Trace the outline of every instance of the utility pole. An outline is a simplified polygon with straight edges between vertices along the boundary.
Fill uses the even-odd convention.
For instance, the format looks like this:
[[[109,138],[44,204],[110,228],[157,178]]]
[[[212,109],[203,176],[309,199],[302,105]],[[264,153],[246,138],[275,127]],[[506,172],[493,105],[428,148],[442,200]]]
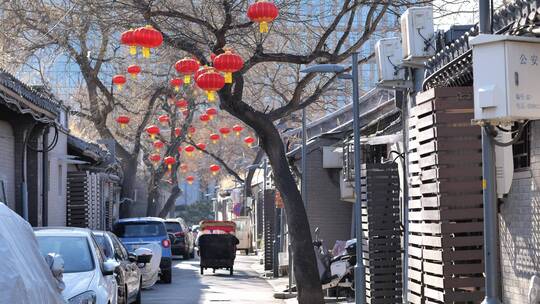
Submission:
[[[497,224],[498,226],[496,187],[494,142],[487,125],[482,127],[482,159],[483,179],[482,184],[483,188],[484,236],[484,253],[485,275],[485,297],[482,303],[489,304],[497,304],[501,303],[499,297],[500,293],[498,267],[498,245]],[[479,18],[480,16],[479,28],[481,34],[492,34],[491,5],[490,0],[479,0]]]

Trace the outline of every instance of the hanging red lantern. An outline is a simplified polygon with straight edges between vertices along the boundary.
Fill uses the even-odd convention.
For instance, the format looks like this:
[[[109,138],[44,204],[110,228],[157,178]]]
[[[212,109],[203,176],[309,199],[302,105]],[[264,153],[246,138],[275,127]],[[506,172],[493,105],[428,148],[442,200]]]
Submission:
[[[214,118],[214,116],[216,116],[218,112],[215,108],[209,108],[206,110],[206,114],[209,116],[210,120]]]
[[[131,76],[134,79],[136,79],[138,74],[142,71],[141,67],[137,65],[130,65],[129,67],[128,65],[127,71]]]
[[[186,57],[186,58],[180,60],[176,62],[175,67],[175,68],[179,74],[184,76],[184,83],[188,85],[191,81],[191,75],[192,75],[198,71],[200,64],[196,59]]]
[[[164,158],[164,162],[166,166],[167,164],[167,168],[170,174],[172,167],[175,163],[176,162],[175,158],[171,156],[168,156]]]
[[[212,102],[215,101],[215,92],[220,90],[224,87],[225,83],[224,77],[219,73],[214,70],[216,69],[209,69],[208,71],[199,76],[196,80],[196,84],[207,93],[208,101]]]
[[[181,109],[186,109],[188,106],[188,101],[184,99],[179,99],[181,100],[177,100],[175,104],[176,106],[177,107]]]
[[[147,24],[147,26],[136,29],[134,32],[135,41],[142,47],[142,53],[144,58],[150,58],[150,49],[159,47],[163,42],[163,38],[162,34],[151,26]]]
[[[170,119],[168,115],[167,114],[163,114],[158,117],[158,121],[163,125],[167,125],[170,121]]]
[[[245,138],[244,141],[250,148],[255,141],[255,139],[253,137],[249,136]]]
[[[205,66],[200,67],[195,73],[194,76],[195,81],[199,76],[200,76],[210,70],[214,68],[205,65]]]
[[[214,133],[210,135],[210,140],[211,140],[213,144],[215,144],[220,140],[220,136],[217,134]]]
[[[192,126],[191,125],[188,129],[188,134],[190,135],[188,135],[191,139],[192,135],[194,135],[196,131],[196,128]]]
[[[195,179],[196,178],[192,176],[188,176],[185,178],[188,184],[191,185],[192,185]]]
[[[184,150],[187,154],[188,156],[192,156],[192,153],[195,151],[195,147],[194,147],[190,145],[189,145],[185,147]]]
[[[183,163],[183,164],[180,165],[181,172],[186,173],[188,170],[188,165]]]
[[[183,80],[180,78],[174,78],[170,80],[170,84],[175,90],[177,92],[179,91],[181,86],[183,85]]]
[[[176,127],[175,130],[175,136],[178,137],[180,136],[182,132],[180,128]]]
[[[134,31],[135,30],[131,29],[127,31],[126,31],[121,34],[121,44],[125,45],[129,47],[129,53],[132,55],[136,55],[137,50],[136,49],[137,45],[137,41],[135,40]]]
[[[149,159],[152,163],[156,164],[161,161],[161,156],[158,154],[151,154],[150,156],[149,154]]]
[[[146,132],[148,133],[152,140],[156,138],[154,137],[160,133],[160,129],[156,125],[152,125],[146,128]]]
[[[157,151],[158,152],[164,147],[164,143],[162,141],[158,140],[157,140],[153,142],[153,146]]]
[[[232,128],[236,135],[237,136],[239,136],[241,132],[242,132],[244,128],[242,126],[238,125],[234,125],[233,128]]]
[[[122,129],[124,129],[130,121],[130,118],[127,116],[119,116],[116,118],[116,122],[119,124]]]
[[[127,81],[125,76],[123,75],[114,75],[112,79],[113,84],[115,84],[118,90],[121,91],[123,87],[123,86],[126,82]]]
[[[196,145],[199,150],[200,153],[206,149],[206,144],[202,143],[197,143]]]
[[[243,58],[229,50],[226,50],[224,53],[219,55],[215,58],[213,66],[218,70],[225,73],[225,83],[230,84],[233,82],[232,74],[242,69],[244,64]]]
[[[210,121],[210,116],[206,114],[203,114],[199,116],[199,120],[205,124],[208,123],[209,119]]]
[[[279,11],[275,4],[266,0],[258,0],[258,1],[250,5],[248,9],[247,14],[249,19],[254,22],[259,23],[260,33],[267,33],[269,28],[268,23],[273,21],[279,16]]]
[[[219,165],[214,164],[209,167],[211,172],[212,172],[213,175],[217,175],[220,170],[221,169]]]
[[[223,136],[223,137],[227,137],[231,131],[230,130],[229,128],[223,127],[224,128],[220,128],[219,131]]]

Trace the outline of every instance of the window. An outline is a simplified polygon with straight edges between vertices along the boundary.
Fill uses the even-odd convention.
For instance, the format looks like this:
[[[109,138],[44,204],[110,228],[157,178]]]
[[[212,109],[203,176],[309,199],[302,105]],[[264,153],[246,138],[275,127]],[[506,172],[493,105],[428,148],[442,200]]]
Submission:
[[[523,170],[530,167],[530,124],[527,124],[524,129],[522,135],[518,140],[513,146],[513,154],[514,170],[517,171]],[[512,131],[518,131],[518,127],[516,124],[512,129]]]
[[[62,256],[64,260],[64,273],[73,273],[90,271],[94,269],[94,262],[90,248],[86,237],[72,237],[50,236],[39,236],[38,234],[37,239],[39,245],[40,253],[44,256],[50,253],[56,253]]]
[[[114,227],[114,234],[121,238],[138,237],[154,237],[168,235],[165,229],[165,225],[161,222],[125,222],[123,223],[117,223]]]

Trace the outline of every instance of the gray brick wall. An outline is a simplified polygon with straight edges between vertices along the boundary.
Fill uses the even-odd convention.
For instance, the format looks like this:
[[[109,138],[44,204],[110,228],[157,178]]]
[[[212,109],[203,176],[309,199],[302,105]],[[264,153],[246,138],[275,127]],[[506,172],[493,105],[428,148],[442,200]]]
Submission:
[[[528,287],[531,276],[535,274],[540,275],[540,122],[531,122],[531,167],[527,170],[515,173],[510,193],[500,208],[499,219],[501,274],[503,297],[503,304],[519,304],[528,303]]]
[[[58,142],[56,146],[49,154],[49,174],[48,209],[48,226],[66,226],[66,201],[67,165],[64,160],[67,153],[67,136],[63,133],[60,132]],[[51,141],[54,134],[52,130],[49,134],[49,140]]]

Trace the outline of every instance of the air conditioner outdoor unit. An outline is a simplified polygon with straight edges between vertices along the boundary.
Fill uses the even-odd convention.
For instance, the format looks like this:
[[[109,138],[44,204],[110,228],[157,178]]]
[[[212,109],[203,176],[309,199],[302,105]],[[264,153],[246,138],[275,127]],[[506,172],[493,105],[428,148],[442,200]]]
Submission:
[[[434,43],[435,43],[434,35],[433,14],[433,10],[431,6],[425,6],[423,7],[414,7],[407,9],[401,17],[401,26],[403,53],[402,54],[404,65],[416,67],[423,66],[426,59],[434,55],[435,51]]]
[[[326,147],[323,147],[323,168],[327,169],[336,168],[342,168],[343,166],[343,149],[339,147],[335,147],[330,146]]]
[[[340,173],[340,196],[341,200],[351,202],[355,202],[355,200],[354,181],[346,181],[344,175],[343,170],[341,170]]]
[[[478,121],[487,121],[495,124],[523,120],[535,120],[540,119],[540,92],[538,88],[538,79],[540,79],[540,38],[503,35],[480,35],[470,40],[473,50],[474,102],[474,118]]]
[[[378,74],[379,78],[378,81],[382,84],[406,79],[405,78],[404,71],[401,67],[402,61],[402,45],[400,37],[394,37],[392,38],[385,38],[377,41],[375,48],[375,57],[377,62]]]

